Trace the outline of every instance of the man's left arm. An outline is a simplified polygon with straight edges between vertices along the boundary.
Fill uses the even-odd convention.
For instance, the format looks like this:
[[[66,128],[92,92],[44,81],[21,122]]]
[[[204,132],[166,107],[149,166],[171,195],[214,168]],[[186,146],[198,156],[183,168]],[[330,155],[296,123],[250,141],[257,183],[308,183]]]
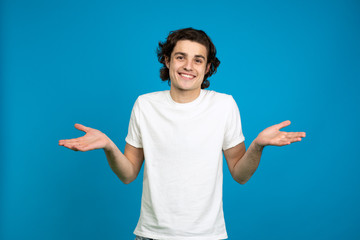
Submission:
[[[284,132],[279,130],[290,125],[291,121],[284,121],[284,122],[274,125],[263,130],[251,144],[246,152],[246,150],[244,142],[224,151],[224,154],[228,164],[231,174],[235,181],[239,182],[241,184],[245,184],[249,180],[256,170],[259,164],[263,149],[266,146],[272,145],[273,146],[283,146],[291,144],[291,143],[300,141],[306,135],[305,132]]]

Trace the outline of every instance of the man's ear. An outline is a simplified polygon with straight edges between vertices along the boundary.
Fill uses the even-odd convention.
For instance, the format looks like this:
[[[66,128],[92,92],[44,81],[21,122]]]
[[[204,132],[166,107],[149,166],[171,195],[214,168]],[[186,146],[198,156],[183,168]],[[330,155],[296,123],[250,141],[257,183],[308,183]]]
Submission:
[[[210,70],[211,63],[208,63],[207,65],[205,74],[207,74]]]
[[[169,65],[170,67],[169,58],[170,57],[165,56],[165,64],[168,69],[170,68]]]

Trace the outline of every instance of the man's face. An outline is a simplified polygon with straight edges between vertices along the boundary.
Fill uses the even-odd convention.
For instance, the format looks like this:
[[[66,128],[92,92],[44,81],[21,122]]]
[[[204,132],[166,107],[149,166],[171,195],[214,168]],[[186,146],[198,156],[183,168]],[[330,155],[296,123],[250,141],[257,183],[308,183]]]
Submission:
[[[207,64],[207,50],[205,46],[199,43],[188,40],[179,40],[176,44],[171,54],[170,61],[166,58],[166,66],[168,66],[171,83],[171,89],[178,91],[199,91],[205,75],[209,70],[210,64]]]

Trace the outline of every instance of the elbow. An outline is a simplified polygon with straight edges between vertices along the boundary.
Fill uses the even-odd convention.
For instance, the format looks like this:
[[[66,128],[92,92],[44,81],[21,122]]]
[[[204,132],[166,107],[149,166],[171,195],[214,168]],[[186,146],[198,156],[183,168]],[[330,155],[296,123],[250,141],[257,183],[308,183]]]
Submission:
[[[120,179],[125,185],[126,183],[126,185],[131,183],[132,181],[133,180],[125,179],[126,180]]]
[[[248,180],[237,180],[238,183],[242,185],[245,185],[243,184],[247,183]]]
[[[240,184],[243,185],[249,181],[247,180],[242,180],[237,182]]]
[[[128,184],[129,184],[135,180],[137,178],[132,177],[128,177],[120,176],[118,174],[118,177],[121,181],[122,182],[127,185]]]
[[[129,184],[135,180],[137,178],[120,178],[120,179],[123,183],[127,185],[128,184]]]
[[[127,185],[131,183],[133,181],[121,181],[126,185]]]
[[[248,182],[249,178],[243,178],[239,177],[235,178],[234,176],[234,180],[240,184],[243,185]]]

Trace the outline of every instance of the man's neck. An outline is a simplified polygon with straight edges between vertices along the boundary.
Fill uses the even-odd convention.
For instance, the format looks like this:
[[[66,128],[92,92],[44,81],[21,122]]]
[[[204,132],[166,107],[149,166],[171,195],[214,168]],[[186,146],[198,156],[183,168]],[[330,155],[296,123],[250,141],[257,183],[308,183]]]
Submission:
[[[201,90],[200,88],[195,90],[184,91],[180,90],[175,90],[172,88],[171,87],[170,92],[171,97],[175,102],[180,103],[188,103],[193,101],[199,97]]]

